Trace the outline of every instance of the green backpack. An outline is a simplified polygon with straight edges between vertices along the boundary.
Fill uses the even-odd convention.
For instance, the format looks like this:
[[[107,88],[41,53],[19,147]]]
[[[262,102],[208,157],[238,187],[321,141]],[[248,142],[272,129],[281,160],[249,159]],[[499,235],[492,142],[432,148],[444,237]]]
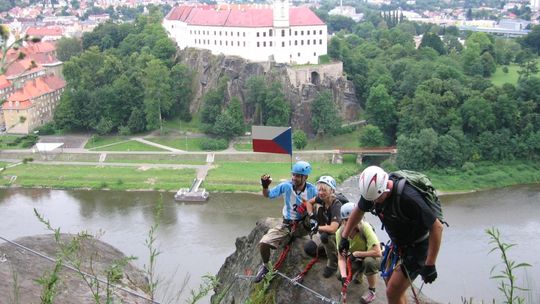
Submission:
[[[395,205],[399,205],[400,198],[406,182],[407,182],[421,193],[425,200],[440,222],[449,227],[448,223],[444,219],[441,202],[431,181],[425,174],[419,172],[408,170],[401,170],[390,173],[390,176],[398,178],[396,194]],[[397,212],[400,216],[404,216],[398,207]]]

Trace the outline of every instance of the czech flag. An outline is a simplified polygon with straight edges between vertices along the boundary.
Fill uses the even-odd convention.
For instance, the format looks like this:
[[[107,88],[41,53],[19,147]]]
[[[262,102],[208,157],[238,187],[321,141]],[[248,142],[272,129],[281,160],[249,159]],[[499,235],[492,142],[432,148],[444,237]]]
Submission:
[[[279,127],[257,126],[252,126],[252,136],[253,152],[263,152],[283,154],[287,154],[292,155],[292,136],[291,127]]]

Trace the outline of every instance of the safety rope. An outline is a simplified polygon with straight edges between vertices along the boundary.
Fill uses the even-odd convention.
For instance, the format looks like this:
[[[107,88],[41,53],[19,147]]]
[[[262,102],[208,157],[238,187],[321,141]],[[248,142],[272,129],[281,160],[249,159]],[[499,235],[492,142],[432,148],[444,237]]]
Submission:
[[[304,277],[307,273],[319,259],[318,253],[318,249],[316,252],[316,256],[310,260],[310,261],[306,266],[303,271],[293,279],[299,282],[303,282],[302,281]]]
[[[381,277],[386,280],[390,278],[397,263],[399,258],[397,251],[398,250],[397,245],[395,245],[390,241],[385,245],[385,249],[383,257],[381,263]]]
[[[314,295],[319,299],[325,302],[333,304],[339,304],[339,301],[336,301],[319,293],[303,284],[294,280],[295,279],[291,278],[279,271],[274,272],[284,278],[292,284],[292,285],[301,287]]]
[[[63,263],[62,266],[68,269],[81,274],[87,277],[90,277],[102,283],[107,284],[112,287],[121,290],[130,294],[134,296],[145,300],[155,304],[161,304],[154,300],[148,298],[135,292],[125,288],[111,283],[105,280],[101,279],[96,276],[77,269],[72,266],[68,264]],[[31,249],[25,246],[12,241],[0,236],[0,240],[1,239],[15,246],[27,251],[31,253],[47,260],[56,264],[56,260],[45,255],[41,253]]]
[[[273,270],[276,271],[278,270],[286,258],[291,248],[291,245],[294,240],[294,234],[297,228],[298,222],[293,222],[291,227],[290,234],[290,238],[286,245],[282,251],[278,259],[274,265]]]
[[[402,264],[404,271],[405,269],[405,274],[410,284],[410,287],[412,291],[415,301],[416,304],[420,304],[421,303],[416,292],[409,274],[408,270],[406,268],[405,264],[401,263],[401,266]]]
[[[341,301],[342,303],[346,303],[347,299],[347,295],[348,285],[350,284],[352,277],[353,274],[352,269],[352,261],[350,257],[350,255],[348,255],[346,259],[346,276],[345,281],[342,286],[341,293]]]

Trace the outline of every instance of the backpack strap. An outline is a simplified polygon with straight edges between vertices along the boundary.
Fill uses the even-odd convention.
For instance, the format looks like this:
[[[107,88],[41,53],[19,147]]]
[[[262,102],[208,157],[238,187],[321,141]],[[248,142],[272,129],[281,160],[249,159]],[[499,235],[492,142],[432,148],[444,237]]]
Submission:
[[[400,202],[401,196],[403,192],[405,186],[406,180],[405,178],[402,178],[397,181],[396,186],[396,190],[394,194],[394,200],[393,200],[391,209],[399,218],[403,219],[407,219],[407,218],[403,213],[401,209]]]

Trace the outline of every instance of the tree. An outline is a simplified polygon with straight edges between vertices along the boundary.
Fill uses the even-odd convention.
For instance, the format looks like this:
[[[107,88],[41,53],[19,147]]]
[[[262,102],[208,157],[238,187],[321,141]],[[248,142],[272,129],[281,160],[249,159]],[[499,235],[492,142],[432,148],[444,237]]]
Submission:
[[[417,134],[413,134],[409,136],[402,135],[398,136],[397,145],[399,152],[397,156],[397,163],[400,168],[416,170],[424,170],[434,166],[435,156],[437,152],[438,142],[438,134],[431,128],[422,130]]]
[[[493,112],[491,104],[483,98],[479,96],[474,96],[467,99],[461,107],[460,109],[461,115],[463,119],[463,129],[466,134],[470,134],[475,136],[489,130],[493,130],[495,126],[495,116]]]
[[[217,88],[211,89],[205,94],[203,98],[203,102],[201,112],[201,122],[207,125],[207,127],[211,129],[216,121],[217,117],[221,114],[224,102],[224,94],[227,83],[227,79],[222,78]]]
[[[142,132],[146,130],[146,122],[145,115],[144,111],[139,108],[136,107],[132,109],[127,125],[131,133],[135,133],[134,134]]]
[[[56,44],[56,50],[57,56],[59,60],[64,62],[69,60],[72,56],[77,56],[82,53],[82,46],[79,40],[75,38],[62,37]]]
[[[145,77],[143,81],[144,91],[144,111],[146,115],[147,126],[147,130],[154,130],[159,128],[162,132],[162,113],[168,112],[172,105],[172,100],[170,94],[170,72],[162,62],[158,59],[154,59],[149,62],[144,70]]]
[[[540,25],[535,25],[532,29],[530,33],[529,33],[524,37],[518,40],[521,45],[526,48],[528,48],[534,52],[540,55]]]
[[[266,94],[267,90],[266,85],[262,76],[253,76],[248,79],[246,83],[247,91],[245,102],[249,107],[247,112],[253,114],[254,119],[254,123],[258,123],[259,125],[263,125],[263,112],[262,108],[265,102],[266,98]],[[258,117],[258,122],[255,118]]]
[[[300,150],[304,149],[307,145],[307,137],[306,133],[302,130],[298,129],[300,130],[295,130],[292,135],[292,140],[295,148],[299,150]]]
[[[378,147],[385,146],[385,141],[383,132],[376,126],[368,124],[362,128],[359,139],[360,145],[364,147]]]
[[[273,126],[289,126],[290,110],[290,106],[285,99],[282,92],[281,86],[278,82],[274,82],[268,90],[266,94],[265,102],[263,107],[264,111],[263,119],[264,125]]]
[[[180,64],[176,64],[171,70],[171,96],[173,100],[173,104],[171,108],[171,116],[179,115],[180,118],[185,121],[190,121],[192,117],[190,111],[190,104],[193,97],[193,87],[194,73],[187,66]]]
[[[397,122],[397,114],[396,105],[394,99],[388,94],[385,86],[381,84],[370,90],[370,93],[366,105],[366,113],[368,118],[368,122],[378,127],[385,137],[388,142],[393,142],[395,137]]]
[[[442,41],[437,34],[430,32],[426,32],[423,36],[419,48],[429,47],[433,49],[439,53],[439,55],[442,55],[446,53],[446,51],[444,45]]]
[[[332,95],[330,91],[325,90],[316,97],[312,104],[311,114],[312,116],[312,127],[314,131],[318,134],[325,134],[334,132],[340,128],[341,124],[341,120],[338,114],[332,99]]]

